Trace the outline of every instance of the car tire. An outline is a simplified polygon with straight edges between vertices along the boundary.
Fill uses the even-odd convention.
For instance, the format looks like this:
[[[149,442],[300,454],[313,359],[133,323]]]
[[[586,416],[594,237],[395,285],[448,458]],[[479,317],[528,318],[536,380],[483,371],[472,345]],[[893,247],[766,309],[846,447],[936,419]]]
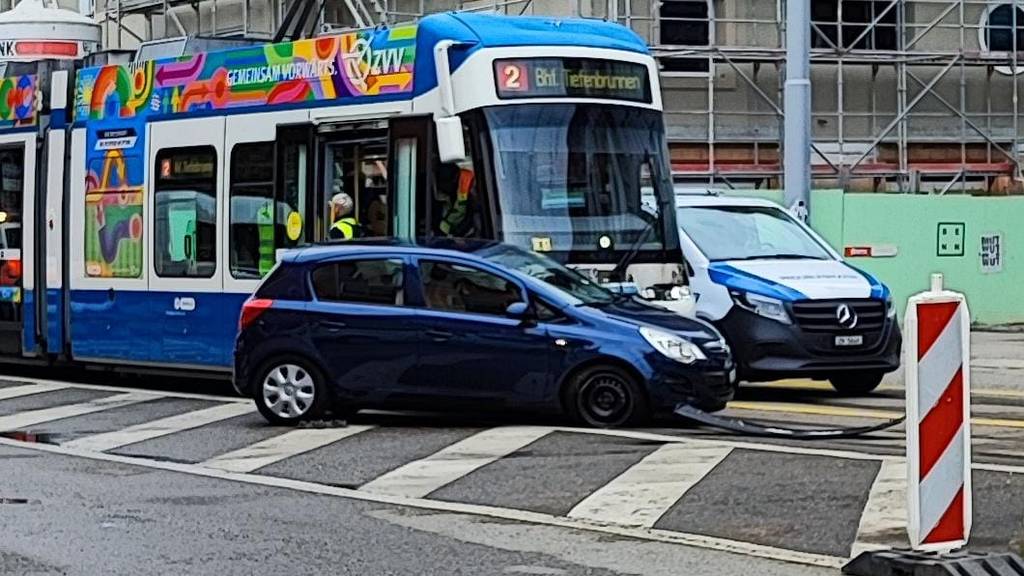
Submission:
[[[628,424],[641,424],[649,419],[650,415],[647,399],[635,378],[626,371],[614,366],[602,365],[587,368],[578,372],[571,377],[568,383],[564,400],[565,408],[576,424],[597,428],[613,428]]]
[[[276,425],[294,426],[303,421],[321,418],[332,403],[323,373],[312,363],[304,358],[296,356],[284,356],[268,361],[256,373],[258,378],[254,383],[252,392],[257,408],[267,421]]]
[[[881,372],[860,372],[852,371],[847,373],[834,375],[829,378],[829,380],[834,389],[841,394],[854,396],[859,395],[865,395],[875,390],[881,383],[885,374]]]

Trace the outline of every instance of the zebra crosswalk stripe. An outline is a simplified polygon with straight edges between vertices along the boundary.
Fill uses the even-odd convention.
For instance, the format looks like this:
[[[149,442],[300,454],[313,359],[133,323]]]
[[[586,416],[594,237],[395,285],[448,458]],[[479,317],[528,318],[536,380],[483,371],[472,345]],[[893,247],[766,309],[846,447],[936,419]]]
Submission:
[[[285,433],[215,457],[202,462],[200,466],[232,472],[248,473],[288,458],[318,449],[338,441],[375,428],[371,426],[361,426],[351,425],[343,428],[309,429],[293,430]]]
[[[192,411],[131,426],[115,431],[88,436],[67,442],[66,445],[76,449],[96,451],[105,451],[195,428],[252,412],[252,408],[249,404],[230,403],[199,410]]]
[[[852,546],[850,556],[855,557],[865,551],[908,545],[906,533],[907,523],[907,505],[906,501],[907,479],[906,463],[904,459],[888,459],[881,461],[879,470],[869,492],[861,517],[855,540]]]
[[[689,490],[699,482],[731,452],[732,448],[727,446],[699,445],[678,443],[664,445],[653,452],[583,500],[568,513],[568,517],[579,518],[599,522],[649,527],[653,526],[663,514]]]
[[[0,430],[17,430],[47,422],[88,414],[154,399],[159,396],[147,393],[125,393],[81,403],[62,405],[27,411],[0,417]]]
[[[484,431],[449,446],[425,458],[408,463],[363,485],[360,489],[376,493],[414,498],[425,497],[436,490],[484,466],[508,455],[538,440],[551,432],[553,428],[528,426],[495,428]]]
[[[63,386],[46,384],[24,384],[26,385],[13,386],[4,388],[0,388],[0,400],[5,400],[30,395],[59,390],[67,388]]]

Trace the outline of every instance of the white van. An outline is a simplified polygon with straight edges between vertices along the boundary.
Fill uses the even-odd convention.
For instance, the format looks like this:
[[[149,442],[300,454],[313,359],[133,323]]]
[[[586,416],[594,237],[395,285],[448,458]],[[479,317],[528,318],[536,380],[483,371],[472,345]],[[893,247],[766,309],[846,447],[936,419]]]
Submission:
[[[688,267],[695,315],[714,324],[724,334],[735,355],[741,381],[767,381],[797,377],[829,380],[838,392],[862,395],[878,387],[885,373],[896,370],[900,364],[901,336],[888,288],[872,276],[849,265],[821,237],[774,202],[759,199],[680,193],[676,196],[682,248]]]

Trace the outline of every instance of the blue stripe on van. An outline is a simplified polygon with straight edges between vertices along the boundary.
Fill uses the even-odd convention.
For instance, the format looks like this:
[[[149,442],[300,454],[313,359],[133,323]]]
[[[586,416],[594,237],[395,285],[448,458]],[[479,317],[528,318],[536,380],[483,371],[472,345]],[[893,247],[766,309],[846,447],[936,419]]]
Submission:
[[[785,301],[792,301],[808,299],[806,295],[788,286],[752,274],[723,263],[712,263],[709,267],[709,276],[711,281],[731,289],[752,293],[779,299]]]
[[[843,263],[848,267],[858,273],[868,281],[871,289],[870,294],[870,298],[875,299],[887,299],[890,294],[889,288],[874,277],[874,276],[853,266]]]

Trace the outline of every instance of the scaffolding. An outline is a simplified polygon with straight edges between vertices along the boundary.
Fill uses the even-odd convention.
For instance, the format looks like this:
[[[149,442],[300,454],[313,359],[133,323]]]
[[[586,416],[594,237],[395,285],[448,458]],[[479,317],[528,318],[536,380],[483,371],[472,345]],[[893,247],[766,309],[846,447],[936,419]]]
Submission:
[[[982,0],[888,0],[869,2],[830,2],[835,8],[835,20],[812,19],[812,172],[817,185],[864,191],[1006,193],[1020,193],[1020,128],[1018,44],[1024,44],[1024,11],[1015,2],[989,2]],[[706,78],[704,106],[671,109],[669,125],[692,125],[698,117],[705,128],[702,143],[692,134],[678,135],[676,171],[695,182],[736,187],[778,185],[781,171],[782,98],[785,26],[784,3],[778,2],[771,17],[712,17],[707,46],[653,45],[661,60],[700,57],[712,61]],[[744,109],[720,96],[721,79],[731,79],[755,100]],[[852,22],[843,19],[843,5],[856,5],[861,19]],[[992,19],[1001,11],[1010,13],[1005,22]],[[863,18],[863,6],[871,7],[871,19]],[[746,134],[734,128],[747,125]]]
[[[1024,49],[1024,0],[811,0],[812,174],[816,186],[862,191],[996,194],[1021,193],[1022,185],[1019,93],[1022,81],[1018,49]],[[448,10],[471,10],[613,19],[633,29],[650,44],[663,67],[662,81],[673,167],[679,180],[709,187],[779,187],[782,183],[783,130],[782,89],[784,84],[786,21],[784,0],[327,0],[319,5],[318,33],[415,20],[425,14]],[[105,0],[96,17],[108,28],[108,46],[169,36],[206,35],[269,39],[282,21],[289,0]]]

